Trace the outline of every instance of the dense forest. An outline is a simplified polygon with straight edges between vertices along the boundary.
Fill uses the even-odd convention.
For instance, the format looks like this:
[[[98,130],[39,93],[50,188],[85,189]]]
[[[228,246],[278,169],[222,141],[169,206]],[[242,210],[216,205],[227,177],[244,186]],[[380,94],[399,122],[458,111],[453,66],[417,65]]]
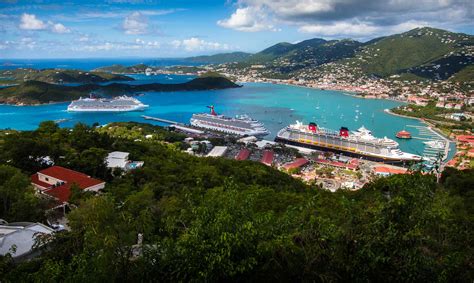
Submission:
[[[43,122],[36,131],[0,131],[0,218],[10,221],[44,221],[46,204],[35,196],[29,182],[29,175],[46,166],[44,157],[49,156],[55,163],[107,181],[104,192],[99,195],[75,193],[72,201],[78,206],[68,214],[71,231],[58,232],[50,239],[39,257],[27,262],[16,263],[8,256],[0,257],[0,282],[17,282],[216,281],[403,282],[472,282],[474,275],[473,241],[474,221],[474,171],[445,170],[438,184],[434,176],[415,173],[377,179],[357,192],[341,191],[334,193],[304,183],[270,167],[251,161],[237,161],[218,158],[200,158],[183,153],[182,135],[152,125],[133,123],[114,123],[105,127],[90,127],[79,123],[72,129],[60,128],[52,122]],[[132,160],[145,160],[145,167],[123,174],[111,173],[104,163],[105,156],[112,150],[128,151]],[[137,245],[138,234],[143,235],[143,245]]]

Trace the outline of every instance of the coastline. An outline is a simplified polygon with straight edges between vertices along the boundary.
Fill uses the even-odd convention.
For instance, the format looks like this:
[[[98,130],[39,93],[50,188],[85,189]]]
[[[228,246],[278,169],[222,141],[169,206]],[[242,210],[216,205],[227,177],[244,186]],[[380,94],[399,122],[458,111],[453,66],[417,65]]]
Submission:
[[[393,112],[389,109],[386,109],[384,112],[392,115],[404,118],[416,119],[426,125],[427,128],[435,134],[446,142],[445,155],[443,159],[443,162],[447,162],[453,158],[449,158],[449,154],[451,143],[455,142],[448,137],[435,126],[433,124],[426,120],[421,118],[408,116],[399,114]],[[454,153],[452,157],[454,157],[456,153],[456,146],[454,149]]]
[[[361,95],[361,92],[358,92],[350,89],[340,88],[327,88],[310,86],[306,85],[294,84],[289,82],[271,81],[256,81],[236,80],[240,83],[259,83],[274,84],[291,86],[312,89],[321,90],[336,91],[340,92],[345,95],[351,96],[355,98],[363,99],[386,100],[394,101],[402,103],[406,103],[406,101],[388,97],[377,97],[375,94],[374,97],[364,97],[371,94],[363,95]]]
[[[385,109],[384,112],[395,116],[406,118],[418,120],[426,124],[429,124],[422,118],[415,117],[399,114],[395,113],[390,110],[392,109]]]

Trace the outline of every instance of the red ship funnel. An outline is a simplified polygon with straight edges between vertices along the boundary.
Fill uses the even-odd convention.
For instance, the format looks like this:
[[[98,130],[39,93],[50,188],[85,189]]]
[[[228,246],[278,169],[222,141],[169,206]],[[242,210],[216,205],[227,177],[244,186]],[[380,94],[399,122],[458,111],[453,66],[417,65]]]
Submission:
[[[317,124],[313,122],[311,122],[310,124],[309,122],[308,128],[310,131],[315,132],[317,131]]]
[[[214,109],[214,105],[211,105],[206,107],[210,108],[210,114],[216,116],[217,116],[217,114]]]
[[[340,130],[340,136],[343,137],[348,137],[349,135],[349,131],[347,127],[341,127]]]

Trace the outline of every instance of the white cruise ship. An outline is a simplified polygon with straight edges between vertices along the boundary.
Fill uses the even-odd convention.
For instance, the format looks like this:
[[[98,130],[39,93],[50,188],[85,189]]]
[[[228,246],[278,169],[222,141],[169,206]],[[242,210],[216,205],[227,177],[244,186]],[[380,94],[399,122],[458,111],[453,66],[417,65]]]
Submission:
[[[310,148],[313,149],[341,153],[348,156],[363,158],[369,160],[393,164],[402,164],[408,162],[417,162],[421,161],[421,156],[416,155],[404,152],[399,149],[399,144],[395,141],[386,137],[382,138],[377,138],[372,135],[371,131],[363,127],[351,132],[344,126],[338,131],[320,128],[314,123],[306,125],[296,120],[296,124],[288,126],[280,130],[276,136],[275,141],[287,144]]]
[[[237,116],[233,118],[222,115],[218,115],[215,111],[213,106],[208,106],[210,109],[210,113],[204,113],[194,114],[190,120],[190,124],[196,127],[225,133],[234,135],[243,136],[264,136],[269,134],[269,131],[265,128],[263,124],[256,120],[251,118],[247,115],[243,115]]]
[[[135,98],[127,96],[120,96],[112,99],[96,98],[81,98],[70,103],[67,110],[73,112],[116,112],[139,111],[143,110],[149,106],[142,103],[142,102]]]

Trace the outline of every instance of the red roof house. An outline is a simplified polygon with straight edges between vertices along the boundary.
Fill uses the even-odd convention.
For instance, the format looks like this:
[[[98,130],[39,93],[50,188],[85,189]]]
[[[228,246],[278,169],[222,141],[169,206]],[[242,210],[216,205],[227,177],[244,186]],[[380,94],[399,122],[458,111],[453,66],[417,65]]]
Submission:
[[[238,154],[236,155],[235,159],[238,160],[247,160],[250,155],[250,151],[248,149],[244,148],[245,149],[240,150]]]
[[[474,136],[472,135],[460,135],[456,137],[457,141],[463,143],[467,144],[474,145]]]
[[[309,163],[309,160],[308,160],[304,158],[298,158],[293,162],[285,164],[283,167],[286,170],[288,170],[301,167]]]
[[[274,156],[274,152],[270,150],[265,150],[264,149],[262,158],[260,162],[268,166],[271,166],[273,162]]]
[[[46,169],[42,170],[31,176],[31,181],[34,187],[40,192],[54,198],[63,204],[68,202],[71,194],[71,186],[74,184],[81,189],[85,191],[94,191],[96,192],[104,188],[105,182],[91,177],[85,174],[59,166],[53,166]]]
[[[397,174],[407,174],[408,172],[408,170],[404,168],[399,168],[383,166],[376,166],[374,169],[375,174],[378,175],[383,176],[387,176]]]

